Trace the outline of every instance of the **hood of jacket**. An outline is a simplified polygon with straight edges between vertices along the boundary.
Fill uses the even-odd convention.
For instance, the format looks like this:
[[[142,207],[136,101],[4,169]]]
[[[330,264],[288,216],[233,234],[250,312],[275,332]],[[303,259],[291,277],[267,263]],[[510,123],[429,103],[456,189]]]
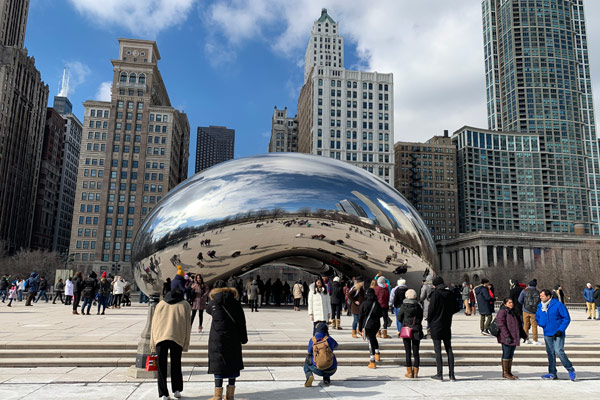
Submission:
[[[171,304],[175,304],[184,301],[184,296],[182,292],[178,289],[173,289],[167,293],[163,299],[166,303]]]
[[[220,303],[226,304],[238,298],[238,291],[234,288],[225,287],[223,288],[217,288],[212,290],[209,295],[210,300]]]

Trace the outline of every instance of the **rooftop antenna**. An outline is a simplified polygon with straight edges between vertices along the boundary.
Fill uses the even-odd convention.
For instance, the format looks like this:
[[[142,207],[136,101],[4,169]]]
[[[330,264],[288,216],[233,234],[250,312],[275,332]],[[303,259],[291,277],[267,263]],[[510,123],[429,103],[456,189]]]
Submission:
[[[69,91],[70,72],[67,67],[66,65],[65,65],[61,82],[60,89],[58,96],[63,97],[68,97]]]

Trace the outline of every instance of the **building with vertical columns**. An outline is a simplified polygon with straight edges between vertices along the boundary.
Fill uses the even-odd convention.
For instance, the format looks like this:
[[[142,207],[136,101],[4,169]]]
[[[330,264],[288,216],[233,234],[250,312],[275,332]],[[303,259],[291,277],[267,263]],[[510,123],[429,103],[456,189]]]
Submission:
[[[235,130],[227,128],[224,126],[211,126],[205,127],[198,127],[197,134],[196,156],[195,171],[196,173],[220,163],[234,158]]]
[[[393,150],[394,136],[393,75],[389,73],[369,72],[348,70],[344,68],[344,38],[339,34],[338,23],[328,14],[326,9],[322,9],[320,18],[314,22],[305,56],[305,82],[298,101],[298,148],[300,152],[328,157],[348,162],[370,172],[391,184],[394,182],[394,154]]]
[[[38,181],[44,137],[48,91],[48,86],[42,81],[40,73],[36,68],[34,58],[28,56],[24,43],[29,4],[29,0],[0,0],[0,79],[3,83],[0,87],[0,243],[0,249],[13,253],[22,248],[29,248],[32,233]]]
[[[73,255],[75,269],[85,271],[106,271],[131,277],[131,248],[134,234],[146,216],[167,192],[187,177],[190,129],[187,116],[173,108],[158,67],[160,56],[156,43],[152,41],[131,39],[119,39],[119,58],[111,60],[113,67],[113,81],[110,101],[97,101],[89,100],[84,103],[85,110],[75,205],[69,252]]]
[[[444,136],[434,136],[425,143],[405,142],[398,142],[394,144],[395,160],[394,187],[408,199],[419,213],[430,230],[435,241],[453,239],[458,236],[458,197],[456,163],[456,148],[451,142],[448,131],[444,131]]]
[[[271,137],[268,150],[270,152],[298,152],[297,133],[298,135],[297,129],[298,127],[297,116],[293,117],[287,117],[287,106],[282,110],[280,110],[275,107],[273,112]]]

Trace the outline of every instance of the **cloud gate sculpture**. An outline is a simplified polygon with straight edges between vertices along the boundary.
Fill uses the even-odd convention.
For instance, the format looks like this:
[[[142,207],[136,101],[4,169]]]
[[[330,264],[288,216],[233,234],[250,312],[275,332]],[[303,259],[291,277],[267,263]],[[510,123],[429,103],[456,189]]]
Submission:
[[[201,273],[207,283],[243,274],[264,265],[284,265],[298,267],[310,272],[363,277],[369,281],[379,270],[394,283],[401,275],[411,287],[418,287],[426,270],[435,270],[437,257],[434,242],[425,224],[410,203],[392,187],[364,170],[343,162],[322,157],[291,153],[272,153],[225,162],[195,175],[182,183],[163,198],[147,217],[137,233],[133,246],[133,263],[135,279],[142,291],[151,296],[160,295],[164,281],[175,276],[179,264],[186,273]]]

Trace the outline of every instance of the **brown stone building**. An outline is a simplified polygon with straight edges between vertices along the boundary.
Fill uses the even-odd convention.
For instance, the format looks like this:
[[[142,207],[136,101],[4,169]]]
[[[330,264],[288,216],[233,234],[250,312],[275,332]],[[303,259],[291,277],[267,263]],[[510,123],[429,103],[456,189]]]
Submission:
[[[160,56],[155,41],[119,39],[120,47],[118,59],[112,60],[114,70],[111,101],[86,101],[73,222],[71,235],[70,252],[74,257],[74,268],[81,270],[107,271],[129,275],[131,266],[131,247],[135,233],[144,219],[167,192],[187,177],[190,129],[187,115],[176,110],[172,106],[158,67]]]
[[[395,155],[395,179],[394,186],[399,191],[411,202],[423,218],[436,241],[456,238],[458,234],[458,209],[457,205],[458,193],[457,188],[456,149],[452,143],[447,131],[445,131],[443,136],[435,136],[425,143],[403,142],[397,142],[394,147]]]
[[[55,227],[57,214],[61,180],[61,168],[63,161],[63,152],[65,125],[65,121],[59,113],[52,108],[48,108],[47,110],[40,170],[39,175],[31,245],[32,248],[51,250],[52,248]]]
[[[0,159],[0,249],[13,252],[21,248],[28,248],[30,244],[43,141],[48,93],[48,87],[42,82],[40,72],[36,69],[34,57],[29,57],[23,46],[29,4],[28,0],[0,0],[0,83]]]

